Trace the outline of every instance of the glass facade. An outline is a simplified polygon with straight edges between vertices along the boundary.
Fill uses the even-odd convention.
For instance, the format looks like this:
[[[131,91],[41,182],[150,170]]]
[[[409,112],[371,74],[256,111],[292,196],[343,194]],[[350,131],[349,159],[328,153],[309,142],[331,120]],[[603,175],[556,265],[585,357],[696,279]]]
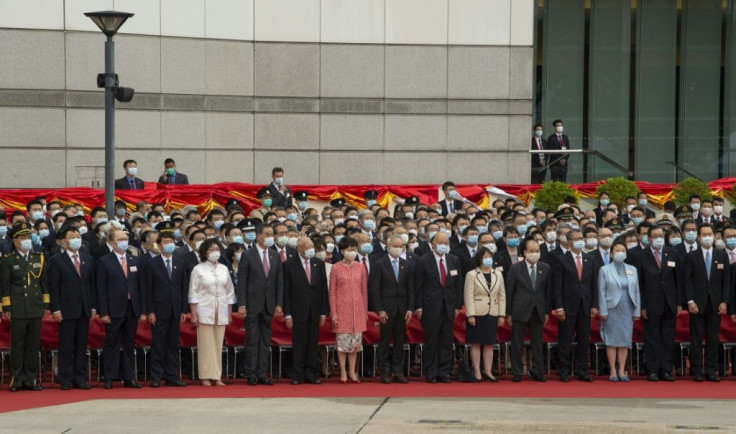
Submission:
[[[538,0],[536,11],[535,57],[536,61],[535,123],[541,123],[550,135],[553,119],[562,119],[573,148],[598,151],[633,172],[635,179],[653,182],[671,182],[694,176],[706,181],[736,175],[736,45],[734,0]],[[597,157],[577,154],[570,158],[568,182],[586,182],[625,174]]]

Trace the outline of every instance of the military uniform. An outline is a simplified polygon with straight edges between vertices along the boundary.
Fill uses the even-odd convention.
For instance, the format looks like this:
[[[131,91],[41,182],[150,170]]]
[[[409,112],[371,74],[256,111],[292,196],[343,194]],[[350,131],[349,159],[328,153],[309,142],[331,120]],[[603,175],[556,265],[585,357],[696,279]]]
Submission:
[[[11,390],[20,390],[18,388],[41,389],[35,382],[39,370],[39,360],[40,340],[42,317],[50,302],[46,274],[45,258],[43,254],[31,251],[26,256],[15,250],[9,255],[4,257],[0,263],[0,269],[2,304],[3,311],[11,314],[10,383]],[[31,233],[31,226],[26,223],[19,223],[14,226],[11,232],[11,238]]]

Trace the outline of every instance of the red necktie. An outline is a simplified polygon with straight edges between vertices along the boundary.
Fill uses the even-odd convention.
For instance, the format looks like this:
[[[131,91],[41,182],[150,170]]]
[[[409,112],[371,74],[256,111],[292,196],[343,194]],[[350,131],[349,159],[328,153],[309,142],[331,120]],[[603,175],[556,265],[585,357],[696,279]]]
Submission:
[[[281,261],[282,263],[286,261],[285,247],[280,251]]]
[[[543,150],[542,145],[541,139],[539,138],[537,138],[537,142],[538,150]]]
[[[579,281],[582,279],[582,265],[580,255],[579,253],[577,256],[576,254],[576,262],[578,275]]]
[[[311,284],[311,273],[309,265],[309,260],[305,260],[304,264],[306,276],[307,276],[308,283]]]
[[[78,259],[78,255],[74,253],[73,257],[74,265],[79,276],[81,277],[81,267],[80,263]]]
[[[268,262],[267,253],[265,249],[263,253],[263,258],[262,260],[263,264],[263,268],[265,276],[268,277],[269,271],[269,266]]]
[[[661,264],[660,253],[658,250],[655,250],[655,257],[658,268],[662,269],[661,268]]]
[[[128,271],[126,261],[126,259],[124,255],[120,257],[121,268],[122,267],[124,274],[127,280],[128,275]]]
[[[369,273],[369,271],[367,262],[367,258],[365,255],[362,259],[362,263],[367,273]]]
[[[444,265],[443,258],[441,258],[439,263],[440,269],[441,282],[443,287],[446,285],[446,279],[447,275],[446,274],[446,270]]]

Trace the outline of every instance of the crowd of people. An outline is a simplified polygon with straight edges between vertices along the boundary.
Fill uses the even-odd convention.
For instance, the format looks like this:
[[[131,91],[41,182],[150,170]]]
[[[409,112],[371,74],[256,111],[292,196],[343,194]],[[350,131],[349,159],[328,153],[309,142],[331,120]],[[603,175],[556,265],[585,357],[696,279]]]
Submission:
[[[599,316],[612,382],[628,382],[627,360],[635,321],[643,321],[646,373],[648,381],[674,381],[675,319],[682,310],[689,312],[691,379],[718,382],[718,334],[722,314],[736,322],[736,225],[723,214],[723,201],[692,197],[688,206],[675,207],[669,202],[658,216],[649,208],[645,193],[626,199],[620,209],[602,192],[594,209],[582,211],[572,196],[553,210],[530,208],[514,199],[497,200],[486,210],[462,198],[451,181],[442,185],[444,199],[427,205],[412,195],[388,210],[377,203],[377,191],[365,192],[365,208],[353,207],[340,197],[321,209],[309,207],[307,191],[290,191],[281,168],[273,168],[271,183],[257,192],[261,206],[248,212],[235,199],[202,215],[195,206],[165,209],[163,204],[139,202],[133,212],[120,200],[112,211],[97,207],[86,213],[82,205],[34,199],[21,211],[0,215],[0,285],[3,319],[10,321],[10,391],[43,389],[38,380],[41,319],[47,310],[59,324],[58,377],[62,389],[88,389],[86,352],[90,321],[97,316],[106,325],[102,361],[105,389],[113,388],[118,380],[127,388],[139,388],[133,355],[136,330],[142,320],[152,324],[151,387],[187,385],[179,379],[180,323],[189,318],[197,327],[198,371],[202,386],[223,386],[222,351],[225,328],[237,315],[246,328],[245,373],[248,385],[274,385],[268,371],[273,317],[282,315],[292,334],[293,360],[291,384],[321,384],[319,329],[328,320],[335,335],[341,382],[361,383],[356,367],[370,311],[378,315],[380,332],[376,361],[382,383],[408,383],[403,367],[407,325],[416,316],[425,332],[420,359],[424,378],[429,383],[449,383],[456,363],[453,334],[456,316],[466,310],[466,335],[474,381],[498,381],[498,366],[493,366],[498,327],[510,325],[512,381],[546,381],[543,359],[543,329],[551,314],[558,322],[556,369],[560,381],[591,381],[589,347],[592,318]],[[138,188],[131,161],[125,162],[129,188]],[[167,161],[167,177],[180,177],[175,172]],[[527,368],[524,353],[530,353],[532,364]]]

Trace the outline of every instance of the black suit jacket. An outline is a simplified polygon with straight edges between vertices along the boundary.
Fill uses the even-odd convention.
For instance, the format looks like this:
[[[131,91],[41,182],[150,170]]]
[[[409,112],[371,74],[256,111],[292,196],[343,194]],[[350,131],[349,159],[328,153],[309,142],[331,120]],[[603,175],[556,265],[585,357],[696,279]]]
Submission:
[[[565,255],[558,257],[558,262],[554,268],[555,281],[554,286],[554,309],[563,308],[567,315],[574,315],[578,314],[578,309],[582,300],[583,310],[582,314],[586,317],[589,317],[591,307],[598,308],[598,294],[594,261],[588,254],[582,253],[581,261],[583,266],[582,277],[578,279],[577,265],[572,251],[568,251]]]
[[[547,256],[551,254],[547,245],[547,243],[543,243],[539,245],[540,249],[540,261],[547,263]],[[559,243],[555,240],[553,252],[556,249],[558,249]]]
[[[286,257],[287,261],[292,258],[298,256],[298,250],[288,245],[286,246],[285,247],[286,253]],[[279,257],[279,262],[280,260],[280,252],[278,248],[275,245],[270,248],[271,249],[276,252]]]
[[[159,255],[149,260],[143,265],[142,276],[142,291],[144,295],[145,304],[144,311],[148,313],[154,313],[157,319],[165,320],[171,318],[176,318],[188,311],[188,294],[189,278],[183,261],[179,258],[171,257],[172,274],[170,278],[163,257]]]
[[[665,246],[661,253],[661,269],[657,265],[656,260],[650,247],[642,250],[633,259],[633,265],[637,268],[641,298],[641,309],[647,311],[647,315],[661,315],[664,311],[662,300],[666,300],[666,305],[672,313],[676,314],[678,305],[682,305],[683,275],[684,271],[680,256],[674,248]]]
[[[288,207],[292,205],[292,197],[290,188],[287,185],[285,193],[280,192],[278,188],[272,182],[267,187],[272,197],[272,207]]]
[[[570,142],[568,136],[562,134],[562,142],[558,141],[557,134],[553,134],[548,137],[547,141],[548,145],[548,149],[553,150],[563,150],[563,148],[569,150],[570,148]],[[558,167],[567,168],[568,158],[569,154],[551,154],[550,159],[551,164],[549,165],[552,167]],[[565,160],[565,165],[561,164],[562,160]]]
[[[532,169],[543,167],[545,166],[548,159],[540,160],[541,156],[540,154],[532,154],[531,159],[531,165]],[[538,150],[537,143],[537,136],[531,138],[531,150]],[[543,138],[538,139],[542,141],[542,150],[547,149],[547,140]]]
[[[419,246],[412,253],[420,257],[432,253],[431,247],[429,243],[425,241],[421,240],[419,242]]]
[[[159,177],[158,182],[159,184],[180,185],[188,185],[189,183],[187,175],[182,173],[177,172],[174,178],[174,182],[172,183],[168,182],[168,177],[166,178],[165,179],[163,175]]]
[[[269,271],[267,277],[264,273],[264,267],[258,248],[254,247],[242,254],[238,269],[238,285],[237,289],[238,307],[245,306],[248,314],[259,314],[265,311],[269,315],[273,314],[276,306],[283,306],[284,276],[279,254],[272,249],[268,249]]]
[[[452,254],[446,254],[445,259],[447,271],[445,285],[443,286],[434,253],[421,256],[417,261],[415,273],[415,308],[423,311],[422,318],[433,321],[442,319],[442,306],[446,306],[445,319],[451,321],[454,317],[454,309],[460,309],[464,302],[464,277],[461,272],[460,260]]]
[[[297,255],[288,259],[283,265],[284,287],[284,314],[293,317],[294,321],[305,322],[311,318],[311,322],[317,322],[322,315],[327,316],[329,312],[329,304],[326,271],[324,262],[316,258],[309,259],[310,271],[310,280],[307,279],[302,257]]]
[[[115,180],[115,189],[125,190],[130,189],[130,185],[127,177],[128,176]],[[139,190],[143,190],[145,186],[144,185],[144,181],[136,177],[135,179],[136,189]]]
[[[694,301],[701,313],[705,312],[709,295],[711,300],[712,313],[718,313],[718,304],[730,302],[731,285],[730,274],[730,266],[727,253],[711,248],[711,275],[708,279],[703,250],[699,248],[688,254],[685,264],[685,273],[684,302]]]
[[[138,260],[126,251],[126,263],[128,270],[126,278],[116,252],[112,252],[98,259],[96,270],[98,312],[100,316],[109,316],[113,318],[121,318],[126,315],[128,301],[130,301],[135,317],[143,314],[144,302],[139,289],[139,284],[141,272]],[[130,300],[127,299],[130,293]]]
[[[442,216],[446,216],[451,213],[448,209],[447,204],[445,200],[443,200],[440,202],[442,210]],[[454,209],[454,213],[456,213],[462,209],[463,201],[456,199],[453,202]]]
[[[535,307],[540,320],[544,323],[544,316],[550,312],[553,282],[553,275],[548,264],[540,262],[536,263],[536,287],[532,289],[532,284],[526,260],[513,265],[509,271],[505,284],[507,311],[514,321],[528,322]]]
[[[414,275],[408,262],[399,257],[399,271],[398,282],[395,276],[392,263],[393,258],[389,255],[385,255],[374,263],[374,267],[370,276],[369,283],[369,305],[372,311],[377,312],[385,311],[390,315],[399,315],[403,318],[406,312],[413,309],[414,301]]]
[[[96,287],[93,258],[87,254],[79,253],[81,276],[77,272],[73,262],[69,255],[65,253],[61,255],[57,255],[50,259],[47,270],[50,299],[50,308],[51,312],[61,311],[63,319],[79,319],[83,314],[87,317],[91,317],[91,309],[96,308]]]

